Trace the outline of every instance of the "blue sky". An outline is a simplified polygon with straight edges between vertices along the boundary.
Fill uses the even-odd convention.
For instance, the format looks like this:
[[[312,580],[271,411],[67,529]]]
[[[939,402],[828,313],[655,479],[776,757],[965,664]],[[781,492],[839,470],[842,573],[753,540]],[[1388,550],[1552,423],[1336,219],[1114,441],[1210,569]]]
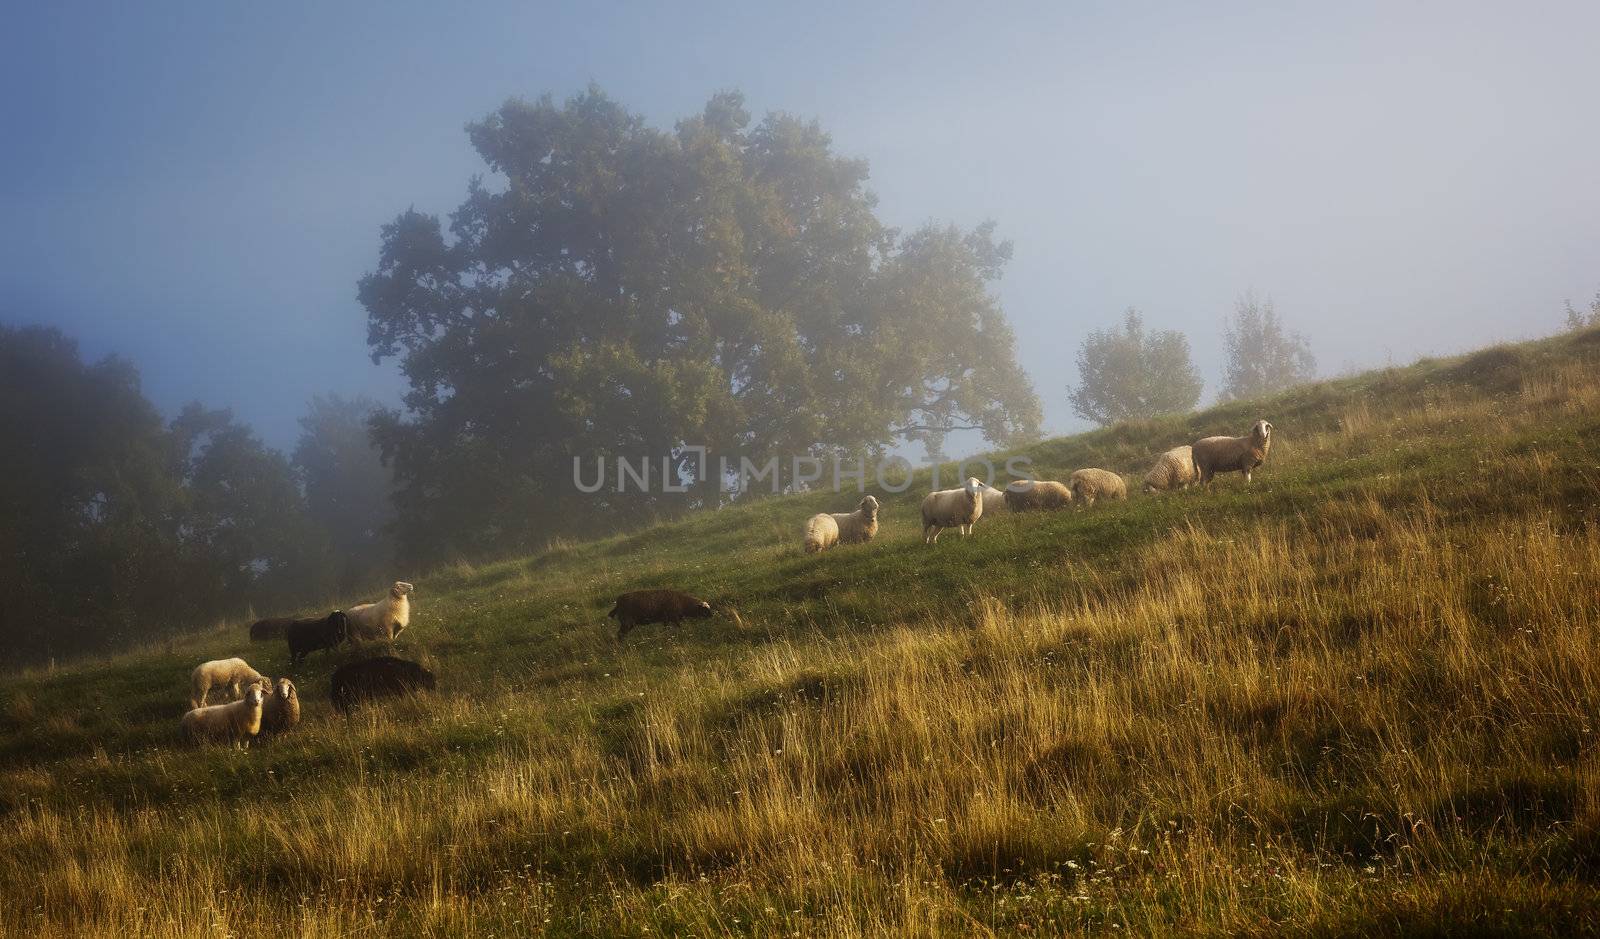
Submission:
[[[1600,126],[1595,122],[1600,4],[1035,4],[712,4],[573,4],[25,4],[9,8],[0,48],[0,321],[59,325],[93,357],[118,351],[142,368],[147,393],[169,413],[189,399],[232,408],[276,446],[291,446],[307,398],[325,390],[398,400],[400,378],[369,361],[355,282],[375,264],[379,226],[407,207],[446,214],[460,202],[468,177],[481,168],[461,128],[511,96],[570,95],[591,81],[661,126],[697,111],[715,90],[741,88],[755,113],[778,109],[820,119],[842,153],[866,158],[889,223],[996,221],[1017,252],[999,289],[1053,432],[1079,428],[1065,398],[1080,337],[1137,305],[1152,325],[1185,329],[1214,394],[1223,317],[1243,290],[1272,296],[1290,324],[1310,337],[1324,374],[1549,332],[1560,323],[1562,304],[1600,291]]]

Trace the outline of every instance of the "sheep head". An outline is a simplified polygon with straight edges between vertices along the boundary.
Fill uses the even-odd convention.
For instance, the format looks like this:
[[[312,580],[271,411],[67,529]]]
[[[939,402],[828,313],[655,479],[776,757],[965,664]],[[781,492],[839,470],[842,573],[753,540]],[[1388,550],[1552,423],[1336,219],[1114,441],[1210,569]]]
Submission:
[[[1252,428],[1252,437],[1257,440],[1264,442],[1269,440],[1273,428],[1271,423],[1265,420],[1258,420]]]
[[[687,614],[694,618],[708,618],[713,615],[713,609],[711,605],[708,601],[700,600],[697,605]]]
[[[263,689],[260,683],[256,683],[251,686],[245,698],[249,703],[251,707],[259,707],[263,704],[265,697]]]
[[[859,510],[868,518],[875,518],[879,510],[879,504],[875,497],[869,495],[864,497],[859,506]]]
[[[396,581],[390,589],[390,596],[398,600],[410,593],[414,590],[414,586],[409,582]]]
[[[344,611],[336,610],[327,616],[327,621],[335,635],[337,635],[339,643],[349,640],[349,632],[348,619]]]
[[[283,702],[287,702],[296,697],[297,692],[291,680],[285,677],[278,679],[275,691],[276,696]]]

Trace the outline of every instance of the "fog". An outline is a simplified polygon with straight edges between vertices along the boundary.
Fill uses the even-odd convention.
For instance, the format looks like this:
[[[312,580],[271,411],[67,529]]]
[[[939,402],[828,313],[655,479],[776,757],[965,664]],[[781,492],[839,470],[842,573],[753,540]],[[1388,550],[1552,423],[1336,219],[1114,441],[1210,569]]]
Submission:
[[[461,128],[512,96],[571,95],[592,81],[661,127],[697,112],[717,89],[740,88],[755,114],[777,109],[819,119],[840,152],[869,160],[884,219],[907,228],[934,218],[968,226],[993,218],[1016,251],[999,291],[1052,433],[1080,429],[1065,396],[1079,339],[1135,305],[1151,327],[1183,329],[1215,394],[1223,317],[1244,290],[1271,297],[1291,327],[1307,335],[1324,375],[1557,330],[1565,298],[1583,305],[1600,287],[1600,131],[1595,124],[1597,5],[1379,4],[1308,8],[1040,4],[978,15],[966,4],[815,4],[782,12],[753,5],[625,4],[587,15],[510,4],[461,10],[399,5],[354,12],[303,4],[170,10],[34,5],[13,9],[0,50],[0,194],[7,213],[0,241],[0,321],[59,325],[95,357],[115,350],[141,367],[147,393],[169,413],[190,398],[232,408],[276,446],[287,446],[313,392],[365,392],[394,403],[404,383],[392,368],[371,365],[355,282],[376,263],[379,226],[407,207],[448,214],[481,167]]]

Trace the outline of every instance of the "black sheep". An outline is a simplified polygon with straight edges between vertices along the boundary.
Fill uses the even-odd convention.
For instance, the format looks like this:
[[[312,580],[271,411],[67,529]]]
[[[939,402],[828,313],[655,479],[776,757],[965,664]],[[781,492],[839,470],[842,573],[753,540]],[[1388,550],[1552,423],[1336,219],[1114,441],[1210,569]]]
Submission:
[[[417,663],[389,656],[380,656],[339,666],[332,675],[330,695],[333,706],[342,713],[347,713],[352,706],[364,700],[410,694],[423,690],[433,690],[437,683],[432,672]]]
[[[251,640],[258,641],[273,639],[284,635],[290,625],[297,621],[291,617],[281,617],[258,620],[250,626],[249,635]]]
[[[296,620],[288,625],[285,633],[291,657],[291,665],[295,665],[312,652],[322,649],[333,649],[348,639],[348,623],[344,612],[336,610],[324,618]]]
[[[691,595],[671,589],[648,589],[624,593],[617,597],[614,607],[606,616],[618,619],[618,641],[636,626],[658,623],[677,625],[685,618],[709,618],[713,612],[709,603]]]

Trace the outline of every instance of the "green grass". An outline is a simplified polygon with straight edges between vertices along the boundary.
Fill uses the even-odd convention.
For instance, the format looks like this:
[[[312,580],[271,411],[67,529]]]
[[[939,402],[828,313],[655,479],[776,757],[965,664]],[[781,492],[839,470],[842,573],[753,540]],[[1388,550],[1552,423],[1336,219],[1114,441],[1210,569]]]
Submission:
[[[1027,934],[1098,931],[1281,935],[1576,932],[1600,930],[1600,769],[1593,742],[1600,732],[1600,334],[1589,332],[1311,385],[1275,397],[1021,447],[1044,479],[1096,464],[1138,479],[1157,452],[1208,433],[1241,433],[1259,416],[1276,425],[1271,459],[1255,480],[1047,515],[986,517],[972,537],[922,545],[917,510],[925,476],[903,494],[885,493],[877,541],[807,557],[798,536],[809,513],[851,509],[855,493],[770,498],[532,556],[416,574],[415,617],[395,650],[435,668],[441,693],[337,718],[326,703],[329,672],[349,654],[319,655],[291,671],[282,643],[250,643],[237,623],[149,648],[0,681],[0,934],[525,934]],[[176,737],[190,669],[200,660],[235,654],[300,686],[306,721],[293,735],[243,751],[182,748]],[[730,612],[677,629],[645,626],[619,645],[604,614],[618,591],[650,586],[687,588]]]

